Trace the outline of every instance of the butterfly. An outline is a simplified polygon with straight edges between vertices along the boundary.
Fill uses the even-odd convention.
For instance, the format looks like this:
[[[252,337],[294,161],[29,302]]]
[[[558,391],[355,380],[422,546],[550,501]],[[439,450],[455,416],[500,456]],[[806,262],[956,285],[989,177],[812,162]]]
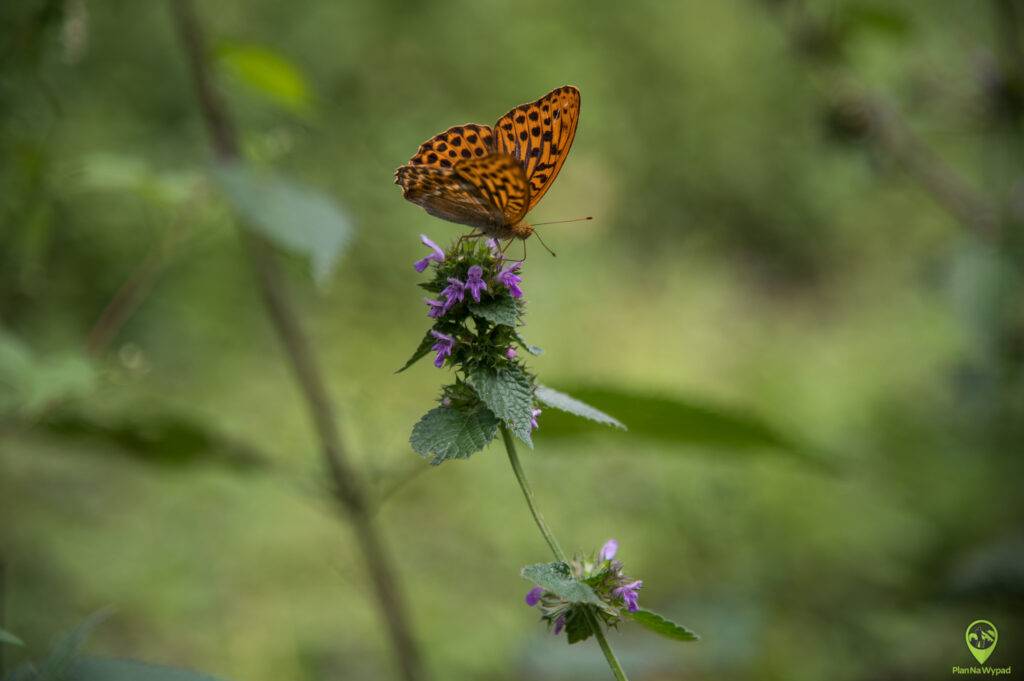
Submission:
[[[449,221],[473,227],[488,236],[499,239],[528,238],[535,230],[523,219],[549,189],[565,161],[574,138],[580,111],[580,91],[574,86],[563,86],[552,91],[534,102],[517,106],[503,116],[492,126],[469,124],[452,127],[423,143],[407,164],[397,168],[394,181],[402,187],[404,198],[422,207],[430,214]]]

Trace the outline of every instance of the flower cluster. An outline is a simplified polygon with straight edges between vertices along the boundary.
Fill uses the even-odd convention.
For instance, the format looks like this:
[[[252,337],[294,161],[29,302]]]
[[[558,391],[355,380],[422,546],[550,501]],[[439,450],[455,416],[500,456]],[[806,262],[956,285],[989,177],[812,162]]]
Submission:
[[[639,610],[639,591],[643,584],[642,580],[635,580],[623,574],[621,561],[615,560],[619,543],[614,539],[609,539],[596,554],[586,557],[576,556],[569,565],[572,578],[591,587],[605,607],[595,610],[607,626],[614,626],[620,621],[622,608],[632,613]],[[585,607],[566,600],[557,594],[538,586],[526,593],[525,602],[531,607],[539,607],[543,620],[547,622],[556,636],[584,616],[580,609]],[[570,642],[574,641],[570,631]]]
[[[443,408],[461,409],[467,414],[482,403],[515,433],[528,442],[530,432],[538,427],[537,419],[541,412],[532,398],[535,380],[523,364],[520,350],[537,353],[537,349],[526,345],[517,331],[523,310],[522,262],[507,260],[495,241],[462,237],[446,251],[424,234],[420,241],[431,251],[412,265],[417,272],[431,274],[430,280],[419,285],[431,294],[423,299],[432,326],[407,366],[421,357],[432,353],[434,366],[438,368],[450,367],[456,370],[456,383],[443,387],[440,401]],[[511,393],[528,396],[515,403],[504,398]],[[479,389],[485,383],[492,388],[490,396],[498,395],[498,399],[489,401],[486,389]],[[502,407],[515,406],[502,414]]]

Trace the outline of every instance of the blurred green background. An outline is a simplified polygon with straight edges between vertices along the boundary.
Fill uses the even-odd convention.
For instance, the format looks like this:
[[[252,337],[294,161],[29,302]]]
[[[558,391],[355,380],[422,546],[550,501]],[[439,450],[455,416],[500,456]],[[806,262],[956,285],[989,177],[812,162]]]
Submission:
[[[645,580],[640,602],[696,629],[704,640],[683,646],[625,627],[610,637],[632,679],[947,679],[951,665],[972,663],[962,632],[977,617],[994,621],[1001,635],[991,664],[1017,663],[1024,638],[1024,543],[1021,483],[1024,425],[1021,216],[1024,212],[1022,5],[1012,0],[769,2],[362,2],[232,0],[198,7],[212,47],[211,62],[252,161],[331,196],[351,222],[353,238],[321,286],[300,254],[285,254],[290,286],[339,406],[342,433],[371,488],[433,677],[444,680],[605,678],[608,673],[593,641],[572,647],[546,633],[524,604],[519,566],[548,559],[498,444],[468,460],[431,468],[409,449],[408,434],[448,376],[425,362],[394,376],[428,327],[412,262],[423,255],[420,232],[444,242],[461,232],[402,200],[391,174],[426,138],[458,122],[491,123],[507,110],[569,82],[583,91],[582,116],[570,159],[531,220],[595,215],[595,221],[543,228],[557,259],[531,243],[524,284],[529,303],[526,337],[546,350],[529,364],[551,387],[590,386],[611,414],[624,393],[666,400],[668,412],[645,432],[622,434],[541,424],[534,451],[522,453],[545,513],[566,548],[589,551],[615,536],[628,572]],[[95,653],[191,667],[237,681],[394,678],[396,672],[369,582],[348,525],[334,515],[309,419],[264,312],[228,204],[209,173],[212,159],[170,13],[162,2],[15,0],[0,4],[0,555],[5,566],[5,627],[25,639],[29,650],[5,648],[8,668],[101,606],[117,608],[88,646]],[[671,417],[687,404],[700,414],[745,414],[793,444],[763,447],[714,423]],[[97,319],[126,283],[139,302],[109,339],[96,331]],[[991,213],[957,194],[960,183],[979,196]]]

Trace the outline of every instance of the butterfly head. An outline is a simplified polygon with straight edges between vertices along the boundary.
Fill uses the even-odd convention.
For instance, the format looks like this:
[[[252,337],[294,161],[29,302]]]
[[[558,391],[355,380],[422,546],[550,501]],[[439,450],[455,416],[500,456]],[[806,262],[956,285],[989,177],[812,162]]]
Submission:
[[[529,224],[524,221],[520,221],[519,223],[511,226],[511,230],[515,238],[525,240],[534,234],[534,228]]]

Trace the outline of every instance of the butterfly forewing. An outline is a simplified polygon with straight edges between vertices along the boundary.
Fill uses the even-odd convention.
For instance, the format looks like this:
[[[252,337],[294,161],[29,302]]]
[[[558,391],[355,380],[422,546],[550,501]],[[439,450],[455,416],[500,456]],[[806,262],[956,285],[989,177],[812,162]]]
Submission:
[[[494,128],[497,151],[506,153],[518,159],[523,168],[530,187],[530,196],[527,210],[533,207],[547,191],[563,165],[573,141],[580,112],[580,94],[578,89],[572,86],[565,86],[554,90],[535,102],[518,106],[499,119]]]
[[[505,153],[492,153],[487,155],[462,161],[455,166],[455,173],[463,180],[485,196],[490,203],[501,211],[505,225],[515,225],[525,216],[530,204],[530,188],[524,170],[515,158]]]
[[[402,187],[404,198],[422,207],[430,214],[449,221],[475,227],[488,227],[504,220],[504,214],[501,208],[495,204],[474,184],[463,179],[450,168],[432,166],[424,164],[406,164],[396,171],[396,183]]]
[[[453,168],[458,162],[468,159],[483,157],[494,150],[494,134],[491,127],[477,124],[465,124],[450,128],[420,145],[419,149],[409,161],[409,165],[422,165],[443,168]]]

